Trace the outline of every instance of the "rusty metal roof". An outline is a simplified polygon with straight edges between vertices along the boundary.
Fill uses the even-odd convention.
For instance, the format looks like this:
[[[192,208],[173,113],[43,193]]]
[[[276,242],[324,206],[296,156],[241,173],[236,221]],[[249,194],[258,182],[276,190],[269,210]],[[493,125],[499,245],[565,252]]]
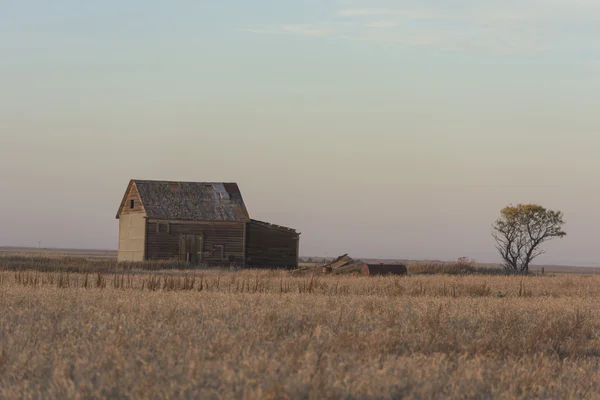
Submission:
[[[123,201],[117,215],[118,219],[126,197],[133,185],[135,185],[148,218],[175,220],[206,221],[249,221],[249,215],[237,183],[192,182],[157,181],[147,180],[131,180]]]

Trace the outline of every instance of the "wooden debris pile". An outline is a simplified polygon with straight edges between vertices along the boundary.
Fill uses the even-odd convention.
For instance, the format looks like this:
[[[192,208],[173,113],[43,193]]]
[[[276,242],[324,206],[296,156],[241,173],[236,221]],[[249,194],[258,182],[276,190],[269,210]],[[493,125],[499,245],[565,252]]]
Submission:
[[[347,255],[346,253],[328,264],[322,266],[322,272],[326,274],[334,274],[355,273],[367,276],[386,275],[405,275],[408,273],[406,265],[400,264],[370,264],[360,261],[356,261]]]

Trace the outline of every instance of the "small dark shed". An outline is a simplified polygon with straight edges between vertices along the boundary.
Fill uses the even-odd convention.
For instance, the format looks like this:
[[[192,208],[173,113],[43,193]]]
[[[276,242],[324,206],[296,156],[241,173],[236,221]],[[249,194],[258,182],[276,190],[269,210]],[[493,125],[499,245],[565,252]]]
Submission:
[[[361,271],[363,275],[371,276],[384,275],[406,275],[408,272],[406,266],[401,264],[363,264]]]
[[[119,261],[180,260],[202,265],[237,265],[245,267],[276,268],[298,268],[299,234],[293,229],[251,219],[245,205],[237,183],[175,182],[165,181],[131,180],[124,195],[116,217],[119,221]]]

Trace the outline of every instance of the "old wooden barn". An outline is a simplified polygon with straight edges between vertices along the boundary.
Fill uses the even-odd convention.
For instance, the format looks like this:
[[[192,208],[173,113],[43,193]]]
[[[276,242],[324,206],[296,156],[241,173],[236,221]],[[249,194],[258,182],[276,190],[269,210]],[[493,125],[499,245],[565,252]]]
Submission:
[[[174,182],[166,181],[131,180],[123,197],[116,217],[119,221],[118,261],[180,260],[203,265],[235,265],[254,268],[298,268],[299,234],[293,229],[251,219],[245,205],[237,183]]]

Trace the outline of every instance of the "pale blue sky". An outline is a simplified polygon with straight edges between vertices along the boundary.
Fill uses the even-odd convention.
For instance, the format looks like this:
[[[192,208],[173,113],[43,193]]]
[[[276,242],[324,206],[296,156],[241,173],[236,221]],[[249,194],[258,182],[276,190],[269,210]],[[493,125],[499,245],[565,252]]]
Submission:
[[[252,217],[294,227],[302,232],[301,252],[306,255],[335,255],[349,251],[352,256],[453,259],[466,255],[482,261],[498,261],[489,227],[504,204],[533,201],[565,212],[567,238],[550,244],[542,262],[600,264],[599,198],[600,156],[600,2],[589,0],[544,0],[456,2],[307,0],[302,2],[262,1],[26,1],[0,0],[0,245],[34,245],[39,240],[48,247],[117,248],[116,209],[129,178],[239,182]]]

